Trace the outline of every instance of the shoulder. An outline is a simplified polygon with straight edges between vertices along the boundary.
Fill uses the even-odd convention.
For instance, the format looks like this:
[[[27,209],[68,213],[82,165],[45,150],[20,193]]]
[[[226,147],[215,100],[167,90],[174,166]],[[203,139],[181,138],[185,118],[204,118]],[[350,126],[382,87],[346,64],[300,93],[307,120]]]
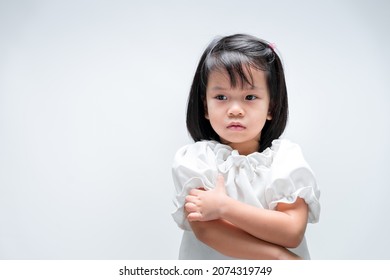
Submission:
[[[184,186],[193,188],[201,186],[212,187],[217,174],[217,158],[215,152],[220,144],[215,141],[200,141],[182,147],[176,152],[172,166],[172,172],[175,184],[181,188]]]
[[[288,139],[283,138],[279,138],[279,139],[274,140],[270,149],[274,151],[277,154],[281,154],[290,152],[295,151],[295,152],[300,151],[301,151],[301,147],[296,143]]]
[[[271,168],[271,183],[266,190],[266,199],[268,202],[270,209],[274,209],[278,203],[293,203],[297,197],[303,198],[309,207],[309,216],[308,221],[313,223],[318,221],[320,212],[320,206],[319,202],[320,192],[314,173],[305,159],[299,145],[288,140],[278,140],[273,148],[277,149]]]
[[[216,141],[210,140],[199,141],[191,144],[186,145],[178,149],[176,153],[174,158],[174,162],[180,162],[190,160],[190,161],[197,160],[204,161],[206,162],[210,160],[215,159],[216,155],[221,151],[223,151],[227,153],[231,153],[231,148]]]
[[[273,162],[272,165],[275,172],[281,175],[284,173],[288,173],[295,169],[304,168],[310,169],[310,168],[303,155],[301,147],[296,143],[292,142],[291,140],[285,139],[276,139],[272,144],[271,148],[274,152]]]
[[[288,139],[277,139],[272,142],[272,145],[270,149],[274,151],[274,156],[277,157],[282,157],[284,158],[296,155],[302,155],[302,151],[300,146],[296,143]]]
[[[199,141],[194,143],[188,144],[183,146],[178,149],[175,156],[186,156],[196,153],[194,154],[198,154],[206,152],[206,151],[214,148],[217,143],[216,141],[210,141],[212,140],[207,141],[205,140],[203,141]]]

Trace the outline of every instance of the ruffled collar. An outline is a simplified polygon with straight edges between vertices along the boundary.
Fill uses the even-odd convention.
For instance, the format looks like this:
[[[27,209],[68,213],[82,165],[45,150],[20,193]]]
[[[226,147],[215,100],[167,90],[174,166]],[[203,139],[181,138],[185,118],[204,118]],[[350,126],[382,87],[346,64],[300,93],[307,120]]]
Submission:
[[[245,170],[248,176],[252,177],[253,174],[260,170],[269,169],[273,161],[274,155],[278,150],[280,145],[281,139],[277,139],[272,142],[272,146],[268,148],[261,152],[255,152],[248,155],[240,155],[237,150],[233,150],[230,146],[220,143],[216,141],[208,141],[210,147],[213,151],[215,155],[216,163],[219,171],[223,173],[227,172],[234,166],[237,168]]]

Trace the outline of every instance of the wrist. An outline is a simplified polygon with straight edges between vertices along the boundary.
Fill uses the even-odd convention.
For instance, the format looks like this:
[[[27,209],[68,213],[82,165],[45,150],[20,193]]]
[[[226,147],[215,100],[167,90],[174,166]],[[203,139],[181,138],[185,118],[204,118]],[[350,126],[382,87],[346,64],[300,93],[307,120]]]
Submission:
[[[219,209],[219,215],[221,219],[226,219],[227,215],[228,216],[230,205],[233,199],[230,197],[226,195],[226,197],[225,195],[221,201],[221,203]]]

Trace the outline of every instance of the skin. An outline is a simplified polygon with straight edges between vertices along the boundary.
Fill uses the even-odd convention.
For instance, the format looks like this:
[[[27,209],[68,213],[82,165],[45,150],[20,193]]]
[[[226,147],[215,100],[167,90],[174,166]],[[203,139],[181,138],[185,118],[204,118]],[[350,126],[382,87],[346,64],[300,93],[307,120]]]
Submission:
[[[241,202],[231,198],[226,194],[225,184],[221,174],[217,179],[217,183],[214,189],[206,191],[202,188],[191,190],[186,199],[185,208],[187,212],[187,218],[197,238],[211,247],[226,255],[238,258],[251,259],[300,259],[295,255],[285,248],[297,247],[301,242],[305,232],[308,218],[308,208],[303,199],[299,198],[292,204],[279,203],[275,210],[261,209]],[[220,71],[214,71],[210,73],[207,87],[205,104],[206,112],[205,116],[220,137],[222,143],[228,145],[244,156],[258,151],[258,147],[262,129],[266,121],[273,118],[269,113],[269,95],[264,72],[250,67],[247,77],[252,76],[252,83],[231,87],[231,83],[227,73]]]
[[[257,151],[262,128],[267,120],[271,120],[272,116],[269,113],[269,95],[267,87],[265,73],[262,71],[252,69],[253,85],[246,84],[233,88],[231,86],[230,80],[226,72],[216,71],[210,72],[206,94],[206,111],[205,118],[210,121],[212,127],[219,136],[222,143],[230,146],[234,149],[238,150],[240,154],[246,155]]]

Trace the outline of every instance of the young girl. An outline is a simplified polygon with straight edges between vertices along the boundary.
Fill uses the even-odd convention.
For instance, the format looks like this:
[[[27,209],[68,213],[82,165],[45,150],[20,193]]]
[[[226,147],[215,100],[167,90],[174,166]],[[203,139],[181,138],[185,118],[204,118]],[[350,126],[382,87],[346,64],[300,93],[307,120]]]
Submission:
[[[309,253],[304,236],[307,222],[314,223],[318,221],[320,212],[319,191],[312,171],[304,159],[299,146],[287,140],[279,139],[286,126],[288,113],[287,92],[282,64],[273,46],[262,40],[248,35],[238,34],[214,40],[203,53],[196,71],[190,92],[187,111],[187,128],[195,142],[180,149],[174,158],[173,177],[176,190],[174,219],[184,231],[178,259],[310,259]]]

